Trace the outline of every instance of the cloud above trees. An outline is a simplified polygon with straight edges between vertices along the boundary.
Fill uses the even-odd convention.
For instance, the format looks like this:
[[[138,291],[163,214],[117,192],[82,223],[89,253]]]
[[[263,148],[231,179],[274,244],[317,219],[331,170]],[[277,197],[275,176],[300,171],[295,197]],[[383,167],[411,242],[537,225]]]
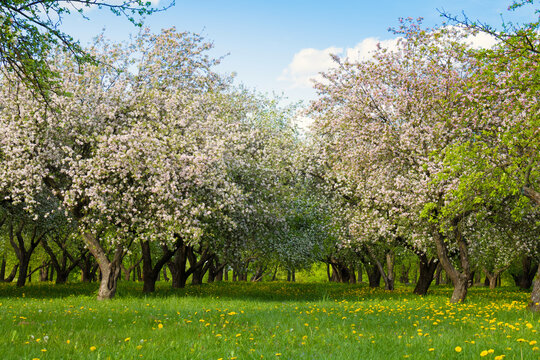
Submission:
[[[323,80],[321,73],[338,66],[333,60],[331,55],[336,55],[340,57],[352,61],[361,61],[370,59],[378,46],[390,49],[395,49],[400,38],[395,38],[383,40],[375,37],[368,37],[358,43],[353,47],[347,48],[332,46],[323,49],[305,48],[295,53],[290,63],[282,72],[278,78],[278,81],[289,84],[289,88],[312,88],[314,81],[318,82]],[[474,48],[488,48],[494,45],[496,41],[493,37],[485,33],[481,33],[467,37],[467,42]]]

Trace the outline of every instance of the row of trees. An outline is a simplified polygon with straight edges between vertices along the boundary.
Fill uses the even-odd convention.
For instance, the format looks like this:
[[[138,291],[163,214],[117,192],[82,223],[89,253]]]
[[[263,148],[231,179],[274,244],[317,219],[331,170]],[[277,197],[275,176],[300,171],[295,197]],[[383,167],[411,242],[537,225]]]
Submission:
[[[335,58],[338,66],[325,74],[325,81],[316,85],[320,98],[311,105],[310,114],[315,120],[313,135],[300,137],[291,124],[295,108],[281,108],[273,101],[233,86],[231,79],[212,70],[220,61],[207,55],[211,45],[195,34],[168,29],[156,35],[144,30],[128,44],[110,43],[100,37],[86,53],[92,61],[82,62],[69,48],[47,47],[47,67],[62,91],[40,93],[13,68],[3,66],[0,81],[0,230],[5,250],[10,244],[17,258],[18,285],[25,285],[32,254],[40,244],[62,283],[77,265],[85,278],[91,278],[94,261],[100,271],[99,299],[113,298],[122,268],[126,276],[142,262],[145,291],[153,291],[162,268],[168,266],[174,287],[182,287],[189,276],[198,284],[206,272],[211,280],[220,278],[226,266],[234,268],[238,278],[246,280],[250,265],[256,280],[272,264],[280,264],[290,271],[324,260],[332,270],[329,279],[351,282],[362,262],[372,285],[378,285],[381,276],[388,291],[394,288],[396,259],[412,253],[418,258],[419,278],[414,292],[425,295],[438,268],[443,269],[454,285],[453,302],[464,301],[474,270],[486,272],[491,285],[513,260],[524,258],[531,264],[538,255],[539,195],[538,44],[537,23],[499,34],[500,41],[491,49],[475,50],[467,43],[476,26],[460,26],[426,29],[408,19],[395,32],[401,38],[395,49],[378,49],[370,60],[358,62]],[[538,275],[531,296],[531,308],[539,310],[540,279]]]
[[[310,109],[316,118],[315,129],[316,148],[320,152],[314,170],[343,195],[343,207],[347,209],[348,230],[342,238],[342,246],[356,249],[362,246],[372,253],[371,246],[391,248],[396,243],[411,249],[421,258],[421,271],[432,273],[428,258],[434,255],[454,284],[451,302],[464,301],[473,268],[482,268],[492,278],[508,267],[517,255],[537,256],[539,244],[540,171],[539,167],[540,129],[538,101],[538,51],[540,43],[536,23],[518,30],[516,34],[500,36],[501,40],[491,49],[474,50],[468,43],[478,29],[461,26],[449,26],[438,29],[424,29],[411,20],[405,20],[396,32],[401,38],[396,50],[378,49],[370,61],[352,62],[336,58],[337,68],[325,74],[325,81],[316,85],[320,96]],[[540,299],[540,276],[538,276],[532,294],[531,306],[538,311]],[[391,288],[393,279],[383,275],[387,288]]]

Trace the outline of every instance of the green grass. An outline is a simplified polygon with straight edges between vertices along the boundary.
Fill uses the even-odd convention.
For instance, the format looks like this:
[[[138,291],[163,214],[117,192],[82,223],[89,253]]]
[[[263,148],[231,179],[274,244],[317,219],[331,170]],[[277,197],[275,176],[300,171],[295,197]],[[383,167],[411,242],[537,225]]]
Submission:
[[[121,283],[117,296],[113,301],[99,302],[95,300],[97,284],[74,284],[59,286],[48,284],[32,284],[19,290],[11,284],[0,284],[0,359],[221,359],[401,359],[405,358],[418,359],[491,359],[504,354],[504,359],[540,359],[540,316],[526,311],[529,294],[509,287],[492,291],[485,288],[471,288],[467,304],[448,304],[450,288],[436,287],[424,298],[413,295],[410,288],[401,288],[393,292],[370,289],[364,286],[322,283],[225,283],[207,284],[174,291],[165,283],[159,283],[156,295],[145,296],[140,293],[142,284]],[[481,358],[481,352],[494,350]],[[457,346],[461,347],[461,352],[454,351]]]

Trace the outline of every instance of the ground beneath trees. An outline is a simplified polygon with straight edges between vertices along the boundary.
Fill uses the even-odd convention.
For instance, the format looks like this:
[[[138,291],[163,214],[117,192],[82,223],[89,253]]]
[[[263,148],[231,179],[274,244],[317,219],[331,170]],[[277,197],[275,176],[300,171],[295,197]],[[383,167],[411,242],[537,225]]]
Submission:
[[[33,284],[20,290],[9,284],[0,284],[0,358],[5,359],[216,359],[430,359],[434,358],[455,359],[540,359],[540,316],[526,311],[529,294],[512,288],[497,289],[471,288],[467,304],[448,304],[451,288],[436,287],[424,298],[412,294],[412,288],[401,288],[393,292],[369,289],[365,286],[321,283],[225,283],[207,284],[174,291],[165,283],[159,285],[155,296],[141,295],[142,284],[122,283],[116,299],[106,302],[95,301],[96,284],[70,284],[63,286],[48,284]]]

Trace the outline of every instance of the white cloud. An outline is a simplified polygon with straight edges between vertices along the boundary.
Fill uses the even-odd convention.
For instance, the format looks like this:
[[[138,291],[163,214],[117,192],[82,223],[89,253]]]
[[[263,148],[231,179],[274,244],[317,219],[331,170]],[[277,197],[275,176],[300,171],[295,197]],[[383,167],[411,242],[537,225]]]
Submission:
[[[467,37],[466,42],[468,44],[473,48],[475,49],[479,49],[483,48],[485,49],[493,47],[498,41],[495,37],[486,33],[482,32],[480,32],[475,35],[471,35]]]
[[[305,48],[301,50],[294,55],[292,61],[282,72],[277,81],[288,83],[291,88],[313,88],[313,81],[322,81],[323,79],[320,73],[328,70],[336,66],[330,55],[337,55],[342,58],[346,58],[352,61],[364,61],[371,58],[378,45],[384,48],[395,49],[400,38],[381,40],[370,36],[351,48],[331,47],[324,49]],[[491,47],[497,43],[497,39],[490,35],[485,33],[467,36],[466,42],[475,49]]]
[[[332,53],[338,55],[343,52],[343,48],[331,47],[321,50],[310,48],[303,49],[295,54],[292,61],[282,73],[278,79],[279,81],[290,82],[293,88],[311,88],[313,85],[312,79],[321,80],[320,72],[327,70],[335,65],[331,57]]]
[[[321,81],[322,77],[320,73],[336,66],[335,62],[332,60],[331,55],[336,55],[347,58],[352,61],[367,60],[372,56],[373,51],[377,49],[377,44],[387,48],[391,48],[396,46],[398,39],[392,39],[381,41],[376,38],[371,37],[365,39],[352,48],[329,47],[321,50],[312,48],[302,49],[294,55],[291,63],[282,72],[278,79],[280,81],[289,83],[292,88],[313,88],[313,81]]]

